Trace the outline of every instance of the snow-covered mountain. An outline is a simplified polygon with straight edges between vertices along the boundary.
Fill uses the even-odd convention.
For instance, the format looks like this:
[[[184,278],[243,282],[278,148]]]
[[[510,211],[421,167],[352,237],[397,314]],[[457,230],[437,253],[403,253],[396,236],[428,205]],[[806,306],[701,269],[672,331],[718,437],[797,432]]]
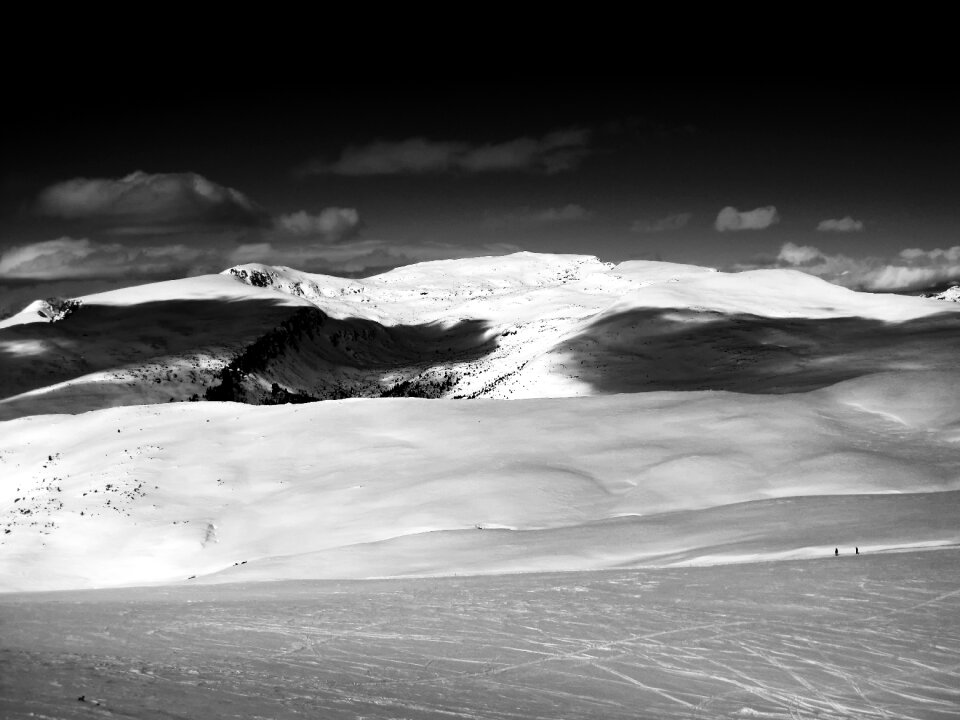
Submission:
[[[953,286],[942,292],[930,296],[935,299],[953,302],[960,302],[960,286]]]
[[[587,569],[818,556],[846,544],[870,551],[960,543],[960,377],[954,363],[960,341],[960,305],[922,298],[855,293],[798,272],[782,270],[735,273],[658,262],[603,263],[591,256],[518,254],[513,256],[423,263],[356,281],[260,265],[243,265],[216,275],[152,284],[79,298],[66,314],[28,308],[0,326],[0,589],[44,589],[157,583]]]
[[[32,307],[0,324],[0,419],[47,412],[82,411],[112,406],[209,398],[235,400],[255,404],[386,395],[477,398],[564,397],[665,389],[717,389],[750,392],[791,392],[816,388],[869,373],[903,368],[950,369],[960,343],[958,307],[924,299],[856,293],[795,271],[775,270],[729,274],[698,267],[640,261],[609,265],[589,256],[520,253],[512,256],[420,263],[359,281],[260,265],[241,265],[218,275],[141,286],[84,297],[68,317],[51,324]]]

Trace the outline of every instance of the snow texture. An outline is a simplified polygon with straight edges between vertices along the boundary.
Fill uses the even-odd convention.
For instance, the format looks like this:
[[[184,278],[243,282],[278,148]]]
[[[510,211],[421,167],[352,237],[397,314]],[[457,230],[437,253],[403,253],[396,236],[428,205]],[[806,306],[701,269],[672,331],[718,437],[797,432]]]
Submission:
[[[365,718],[571,719],[698,718],[944,719],[957,717],[960,700],[960,552],[939,551],[852,556],[716,567],[384,581],[314,581],[13,595],[0,595],[0,614],[5,621],[0,657],[0,715],[6,718],[170,717]]]

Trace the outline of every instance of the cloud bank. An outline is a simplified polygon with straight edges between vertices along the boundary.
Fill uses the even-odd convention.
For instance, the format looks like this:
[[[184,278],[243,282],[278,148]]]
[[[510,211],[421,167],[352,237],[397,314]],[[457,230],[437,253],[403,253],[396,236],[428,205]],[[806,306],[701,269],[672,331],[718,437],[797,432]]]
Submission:
[[[590,132],[582,129],[568,129],[549,133],[539,138],[523,137],[499,143],[478,144],[456,141],[435,141],[420,137],[397,141],[378,141],[365,145],[347,147],[335,162],[316,161],[308,164],[302,171],[306,174],[331,174],[345,176],[436,174],[452,172],[472,173],[523,171],[553,174],[573,169],[589,154]]]
[[[242,193],[191,172],[152,174],[139,171],[120,178],[76,178],[51,185],[40,193],[34,207],[40,215],[84,222],[82,232],[37,242],[26,242],[0,250],[0,281],[64,286],[117,284],[216,273],[236,264],[251,262],[288,265],[306,271],[351,274],[369,274],[420,261],[517,252],[521,248],[508,244],[458,245],[430,242],[390,242],[357,237],[362,224],[357,208],[329,207],[316,211],[302,210],[273,216]],[[548,172],[563,166],[567,154],[586,143],[586,135],[556,133],[534,141],[522,140],[493,146],[467,147],[455,151],[440,147],[461,168],[474,172],[524,166]],[[532,222],[565,222],[589,217],[590,213],[579,205],[572,205],[527,212],[525,217]]]
[[[40,193],[35,207],[40,214],[67,219],[83,219],[97,221],[115,227],[119,232],[158,231],[188,227],[250,227],[262,225],[267,221],[265,211],[239,191],[213,182],[196,173],[167,173],[153,174],[137,171],[119,179],[101,178],[76,178],[51,185]]]
[[[214,271],[217,251],[180,244],[170,244],[147,246],[131,246],[115,242],[99,242],[84,238],[61,237],[57,239],[13,247],[0,255],[0,277],[18,279],[115,278],[125,276],[141,277],[168,276],[181,273],[188,274]]]
[[[846,216],[840,219],[825,219],[818,224],[816,229],[821,232],[839,232],[843,233],[850,232],[861,232],[864,228],[864,223],[849,216]]]
[[[111,279],[124,278],[150,279],[177,277],[219,272],[233,265],[251,262],[285,265],[305,271],[354,274],[384,270],[402,265],[429,260],[504,254],[520,251],[519,247],[503,243],[463,246],[438,243],[390,243],[380,240],[360,240],[348,243],[291,243],[263,241],[222,244],[210,247],[181,244],[130,246],[115,242],[100,242],[86,238],[61,237],[57,239],[13,247],[0,254],[0,279],[23,280]]]
[[[51,185],[39,194],[35,207],[40,215],[84,222],[83,237],[67,236],[9,247],[0,254],[0,278],[20,280],[109,279],[129,276],[141,279],[218,272],[235,263],[234,258],[245,247],[269,248],[271,256],[283,256],[290,245],[304,246],[303,256],[307,260],[325,257],[324,247],[355,238],[362,224],[355,208],[330,207],[314,212],[302,210],[273,217],[243,193],[211,181],[194,172],[151,174],[139,171],[118,179],[102,178],[76,178]]]
[[[630,228],[631,232],[640,233],[654,233],[667,232],[677,230],[686,226],[692,217],[692,213],[685,212],[654,220],[641,219],[634,221]]]
[[[741,212],[731,206],[726,206],[719,212],[715,222],[715,229],[720,232],[748,230],[760,230],[765,229],[779,222],[779,216],[775,206],[760,207],[753,210]]]
[[[916,248],[904,249],[892,258],[851,258],[840,254],[830,255],[815,247],[786,243],[781,249],[776,259],[775,267],[792,267],[850,288],[879,292],[901,292],[921,290],[960,279],[960,245],[944,249],[925,250]]]

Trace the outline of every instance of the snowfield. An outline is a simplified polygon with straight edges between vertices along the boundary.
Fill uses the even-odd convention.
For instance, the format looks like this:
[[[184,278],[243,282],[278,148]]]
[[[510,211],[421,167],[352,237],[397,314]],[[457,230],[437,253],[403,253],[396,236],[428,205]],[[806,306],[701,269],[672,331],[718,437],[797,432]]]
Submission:
[[[213,275],[34,304],[0,324],[0,713],[5,717],[397,717],[534,718],[595,717],[935,718],[959,716],[960,372],[960,304],[935,299],[856,293],[791,270],[719,273],[708,268],[636,261],[613,266],[587,255],[520,255],[423,263],[357,281],[251,264]]]
[[[960,701],[960,552],[944,550],[707,567],[383,581],[312,581],[0,595],[3,641],[0,647],[0,715],[7,718],[133,717],[144,720],[173,718],[452,718],[506,720],[710,718],[931,720],[957,718]]]
[[[918,372],[872,375],[806,394],[752,395],[722,392],[622,394],[579,399],[477,400],[377,399],[260,407],[231,403],[189,403],[109,409],[72,416],[33,416],[3,423],[0,580],[6,589],[31,590],[195,581],[221,581],[514,572],[826,556],[837,546],[882,549],[960,542],[960,372]]]

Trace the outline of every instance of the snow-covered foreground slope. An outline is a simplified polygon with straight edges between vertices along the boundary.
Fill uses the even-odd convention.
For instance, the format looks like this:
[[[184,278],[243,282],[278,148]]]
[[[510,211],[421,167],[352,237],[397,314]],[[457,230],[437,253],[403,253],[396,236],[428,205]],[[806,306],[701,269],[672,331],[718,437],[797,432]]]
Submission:
[[[844,553],[960,542],[960,373],[906,372],[868,376],[810,393],[786,395],[660,392],[573,399],[438,401],[410,399],[352,400],[270,407],[225,403],[195,403],[110,409],[76,416],[34,416],[2,423],[0,586],[8,591],[177,582],[196,576],[191,582],[563,570],[822,556],[841,546]]]
[[[173,718],[322,718],[326,720],[418,718],[600,720],[743,718],[847,720],[956,719],[960,694],[960,551],[894,553],[728,566],[410,580],[293,582],[0,595],[0,616],[5,620],[0,648],[0,715],[8,719],[118,717],[158,720]]]
[[[70,313],[54,322],[34,308],[0,323],[0,420],[42,413],[78,412],[113,406],[213,397],[253,403],[389,395],[439,397],[563,397],[669,389],[722,390],[757,393],[805,391],[879,371],[952,369],[960,346],[960,305],[930,299],[857,293],[792,270],[727,273],[672,263],[633,261],[614,266],[588,256],[520,253],[510,256],[421,263],[358,281],[259,265],[239,266],[219,275],[148,285],[84,297]]]

